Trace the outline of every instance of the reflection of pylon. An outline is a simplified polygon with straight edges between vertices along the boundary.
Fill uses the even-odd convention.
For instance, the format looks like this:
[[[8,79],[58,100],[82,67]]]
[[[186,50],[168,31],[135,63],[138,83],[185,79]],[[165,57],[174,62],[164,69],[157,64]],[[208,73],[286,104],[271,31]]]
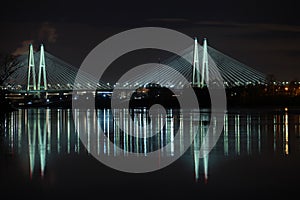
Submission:
[[[201,84],[202,88],[205,84],[207,85],[209,84],[209,80],[208,67],[208,58],[207,47],[207,43],[206,38],[204,38],[203,45],[203,49],[202,66],[202,71],[201,75],[202,75]]]
[[[42,90],[47,90],[47,84],[46,75],[46,71],[45,67],[46,68],[44,52],[44,48],[43,44],[41,44],[40,53],[40,57],[39,70],[38,83],[38,87],[37,89],[39,90],[44,89]],[[43,73],[43,83],[41,86],[41,77]]]
[[[27,123],[28,123],[27,126],[28,144],[29,148],[29,155],[30,173],[30,178],[32,178],[33,173],[35,166],[35,160],[36,142],[36,122],[32,120],[31,115],[27,112],[31,112],[30,111],[26,111],[26,116],[28,120]],[[31,122],[33,122],[32,126],[31,123]]]
[[[44,117],[42,118],[47,117],[44,119],[48,119],[48,113],[46,112],[45,117],[44,114],[43,112],[42,114],[43,116],[39,116],[38,119],[38,141],[39,145],[40,163],[40,173],[43,179],[46,163],[46,143],[47,125],[46,120],[41,121],[41,117]],[[42,125],[43,123],[43,127]]]
[[[199,58],[198,45],[197,38],[195,38],[194,47],[193,64],[193,71],[192,82],[193,86],[201,87],[200,86],[200,75],[199,62]]]
[[[27,86],[27,90],[36,90],[36,79],[35,64],[34,60],[33,47],[31,43],[30,45],[29,55],[28,68],[28,77]],[[32,83],[31,81],[32,78]]]

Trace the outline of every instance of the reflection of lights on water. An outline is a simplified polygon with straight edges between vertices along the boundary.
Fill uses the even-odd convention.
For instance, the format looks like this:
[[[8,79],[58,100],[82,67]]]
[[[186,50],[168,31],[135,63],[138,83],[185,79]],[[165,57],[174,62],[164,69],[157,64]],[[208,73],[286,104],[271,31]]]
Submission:
[[[224,132],[223,136],[224,150],[224,155],[227,156],[228,156],[228,149],[229,151],[228,144],[228,116],[226,113],[224,116]]]
[[[36,140],[36,125],[35,121],[31,127],[31,120],[28,120],[27,131],[28,138],[29,156],[30,174],[30,178],[32,178],[32,174],[34,169],[35,162],[35,158]],[[28,113],[29,112],[25,113],[28,114]]]
[[[277,121],[277,115],[274,115],[273,120],[273,149],[275,153],[276,149],[276,137],[277,129],[276,131],[277,125],[278,125],[276,119]]]
[[[285,130],[284,134],[285,132],[284,145],[284,151],[287,156],[289,153],[289,140],[288,142],[289,138],[287,137],[289,137],[288,122],[288,116],[287,112],[284,116],[285,121],[284,122],[284,132]]]
[[[52,125],[51,120],[52,120],[50,115],[51,113],[50,114],[50,109],[47,109],[46,112],[46,117],[47,121],[46,119],[47,134],[48,138],[47,141],[48,139],[47,147],[48,153],[51,153],[51,123]]]
[[[47,128],[46,125],[46,121],[48,121],[47,115],[45,116],[46,113],[40,112],[37,117],[38,119],[37,123],[38,127],[37,129],[38,133],[38,140],[39,146],[38,144],[39,152],[40,162],[41,174],[42,178],[44,176],[44,172],[46,164],[46,138],[47,140],[46,133]]]
[[[261,122],[260,117],[259,115],[258,122],[258,151],[260,154],[261,150]]]
[[[21,126],[22,128],[22,121],[23,123],[22,119],[24,116],[22,114],[21,110],[18,110],[18,117],[19,115],[18,120],[18,128],[17,126],[18,132],[18,139],[17,137],[18,141],[18,147],[21,147],[22,135],[22,131]],[[22,148],[18,148],[18,153],[20,153],[21,149]]]
[[[194,148],[194,163],[195,177],[195,181],[197,182],[201,181],[199,174],[201,170],[200,163],[201,160],[203,164],[203,177],[204,183],[207,183],[208,181],[208,159],[209,155],[205,155],[204,157],[200,159],[199,157],[200,155],[201,141],[204,137],[204,135],[198,134],[195,137],[193,148]],[[199,133],[203,132],[201,131],[201,129]],[[204,127],[200,128],[203,129],[203,128]]]
[[[203,159],[204,167],[204,180],[206,184],[208,181],[208,155],[206,155],[206,157],[205,155]]]
[[[56,122],[57,128],[57,150],[59,154],[60,151],[60,134],[61,126],[60,128],[61,116],[61,112],[62,112],[60,108],[57,112],[57,124]]]
[[[238,113],[235,117],[235,144],[236,154],[239,155],[240,155],[240,116]]]
[[[194,164],[195,176],[195,180],[198,181],[199,179],[199,174],[200,168],[199,170],[199,165],[200,157],[199,159],[200,154],[200,150],[199,141],[200,143],[199,139],[200,141],[199,137],[202,137],[198,135],[200,134],[197,134],[195,137],[193,145],[194,151]]]
[[[251,154],[251,124],[252,124],[251,120],[251,116],[249,115],[247,115],[247,128],[246,132],[247,136],[247,153],[250,154]]]
[[[147,113],[143,109],[133,115],[135,120],[130,121],[125,110],[77,110],[74,115],[74,121],[71,120],[72,116],[70,110],[57,109],[57,110],[31,109],[33,110],[21,110],[9,114],[9,120],[5,119],[7,134],[7,142],[12,153],[18,152],[22,155],[25,151],[21,149],[26,148],[28,154],[30,175],[32,177],[34,170],[38,169],[43,177],[45,172],[47,159],[50,154],[70,154],[74,152],[80,153],[80,140],[79,135],[82,134],[89,142],[89,148],[95,148],[99,154],[103,153],[106,155],[119,155],[118,149],[114,148],[109,144],[110,140],[115,143],[125,150],[124,156],[127,156],[126,152],[140,152],[144,155],[152,151],[155,147],[145,139],[132,138],[120,131],[119,126],[126,131],[133,130],[136,136],[146,136],[145,132],[151,130],[158,133],[163,125],[166,134],[159,134],[154,142],[159,146],[163,146],[170,143],[169,148],[164,152],[160,151],[160,156],[173,156],[177,148],[181,151],[184,147],[183,134],[195,132],[195,124],[193,112],[187,118],[183,118],[181,114],[175,118],[173,113],[168,113],[166,118],[160,114],[152,116],[153,121],[146,117]],[[260,122],[266,118],[257,117],[247,114],[228,114],[224,116],[225,123],[224,127],[223,140],[220,141],[222,150],[225,156],[234,156],[246,153],[247,155],[255,153],[255,146],[261,153],[261,147],[266,136],[262,133],[267,132],[267,130],[260,131],[264,122]],[[274,128],[268,130],[274,133],[274,148],[281,148],[286,156],[290,153],[289,143],[288,114],[287,112],[282,115],[275,115],[271,118]],[[199,152],[201,145],[202,139],[205,135],[207,130],[207,121],[208,117],[203,116],[201,119],[198,140],[194,139],[194,145],[192,150],[194,155],[195,178],[204,181],[208,179],[208,157],[199,159]],[[174,134],[178,126],[179,130],[180,135],[178,143],[174,140]],[[88,132],[96,132],[94,142]],[[107,137],[101,137],[100,131],[103,128]],[[77,124],[78,130],[75,132],[73,122]],[[140,125],[147,123],[150,127]],[[113,121],[112,116],[116,116]],[[115,112],[113,115],[109,112]],[[271,134],[271,143],[273,138]]]
[[[68,142],[67,148],[67,152],[70,153],[70,131],[71,133],[70,128],[70,120],[67,120],[67,142],[68,140],[67,144]],[[69,110],[68,113],[68,118],[71,118],[71,114]]]

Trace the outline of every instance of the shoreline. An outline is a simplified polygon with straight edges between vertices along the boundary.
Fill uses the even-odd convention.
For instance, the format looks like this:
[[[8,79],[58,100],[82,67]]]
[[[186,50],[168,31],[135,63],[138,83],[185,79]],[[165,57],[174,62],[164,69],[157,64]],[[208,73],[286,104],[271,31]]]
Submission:
[[[18,98],[12,99],[7,98],[8,91],[2,93],[0,100],[2,111],[11,111],[24,108],[54,108],[52,109],[63,108],[68,109],[73,107],[77,108],[87,108],[88,104],[94,103],[96,109],[111,109],[111,101],[116,99],[120,93],[120,99],[117,99],[118,105],[113,106],[117,108],[128,108],[149,108],[153,105],[157,104],[161,105],[167,109],[179,109],[180,107],[178,97],[178,93],[184,100],[185,96],[185,90],[183,89],[177,91],[176,95],[169,89],[161,87],[157,87],[155,88],[146,88],[147,92],[145,94],[145,88],[138,88],[135,92],[131,93],[125,90],[109,91],[109,93],[97,93],[93,95],[90,91],[81,95],[76,94],[75,97],[70,91],[67,95],[49,96],[51,97],[44,96],[39,98],[36,96],[31,96],[25,95],[22,99],[20,95]],[[232,94],[232,90],[226,90],[226,100],[227,110],[244,109],[255,109],[278,108],[282,109],[289,108],[300,108],[300,96],[278,95],[251,94],[237,93]],[[198,108],[203,109],[207,109],[211,108],[210,92],[205,88],[193,88],[198,101]],[[125,98],[121,98],[122,91],[127,95]],[[192,105],[191,107],[186,107],[193,109]]]

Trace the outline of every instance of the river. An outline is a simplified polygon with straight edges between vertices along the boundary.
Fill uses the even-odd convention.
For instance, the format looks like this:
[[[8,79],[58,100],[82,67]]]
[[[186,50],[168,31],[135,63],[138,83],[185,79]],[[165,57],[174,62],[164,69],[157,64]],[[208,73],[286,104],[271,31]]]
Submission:
[[[165,115],[158,114],[149,119],[149,113],[144,109],[136,109],[131,111],[131,117],[126,117],[129,111],[104,109],[92,110],[50,109],[20,109],[16,111],[1,114],[1,149],[0,153],[1,191],[13,197],[17,196],[37,198],[64,196],[69,198],[76,197],[88,197],[92,195],[106,195],[137,198],[146,196],[154,198],[167,197],[190,197],[263,198],[267,198],[297,194],[300,178],[300,109],[292,108],[266,108],[262,109],[231,109],[224,116],[224,128],[216,144],[207,156],[199,157],[199,151],[210,121],[215,126],[208,110],[201,110],[199,120],[195,123],[195,111],[167,110]],[[156,171],[145,173],[127,173],[116,170],[98,161],[90,151],[109,158],[125,157],[129,153],[134,153],[139,156],[145,156],[163,147],[156,161],[156,166],[160,168],[161,160],[174,156],[179,153],[183,155],[171,164]],[[165,125],[160,134],[151,138],[140,138],[125,134],[121,129],[126,131],[131,130],[138,136],[148,131],[156,129],[159,123]],[[173,144],[175,135],[179,135],[178,144]],[[197,131],[195,138],[186,135]],[[186,146],[185,140],[189,140],[192,146]],[[99,137],[102,133],[107,137]],[[111,147],[110,142],[117,145]],[[94,138],[91,132],[95,132]]]

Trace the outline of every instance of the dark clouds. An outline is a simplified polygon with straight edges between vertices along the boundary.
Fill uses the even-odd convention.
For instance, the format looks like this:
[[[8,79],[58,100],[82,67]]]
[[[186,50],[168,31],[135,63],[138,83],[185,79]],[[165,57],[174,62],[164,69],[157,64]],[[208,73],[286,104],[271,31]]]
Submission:
[[[31,38],[23,40],[18,46],[12,53],[12,54],[16,56],[18,55],[22,55],[28,52],[29,47],[30,43],[34,45],[34,49],[37,50],[37,45],[38,47],[39,43],[55,43],[58,37],[58,35],[55,27],[51,24],[47,22],[43,22],[35,31],[34,29],[30,29],[31,33],[32,31]]]
[[[20,46],[18,47],[17,48],[13,53],[12,51],[12,55],[16,56],[21,55],[22,55],[27,52],[28,52],[29,46],[31,44],[35,41],[33,40],[24,40],[26,41],[22,41]]]
[[[299,1],[295,0],[242,0],[186,0],[182,0],[176,1],[172,0],[153,0],[145,1],[137,0],[117,1],[113,0],[105,1],[94,1],[88,0],[82,1],[34,0],[23,1],[19,0],[13,1],[5,1],[1,2],[0,13],[0,20],[5,21],[16,21],[20,22],[24,21],[37,22],[51,21],[56,22],[86,23],[107,25],[110,26],[114,25],[118,26],[135,25],[143,25],[145,19],[161,18],[170,19],[189,19],[193,20],[228,21],[249,22],[253,23],[260,22],[299,24],[298,15],[299,17]]]
[[[58,35],[56,32],[56,28],[49,23],[47,22],[46,22],[42,24],[40,29],[38,31],[38,36],[39,40],[44,41],[44,40],[50,43],[55,43],[57,39]]]

